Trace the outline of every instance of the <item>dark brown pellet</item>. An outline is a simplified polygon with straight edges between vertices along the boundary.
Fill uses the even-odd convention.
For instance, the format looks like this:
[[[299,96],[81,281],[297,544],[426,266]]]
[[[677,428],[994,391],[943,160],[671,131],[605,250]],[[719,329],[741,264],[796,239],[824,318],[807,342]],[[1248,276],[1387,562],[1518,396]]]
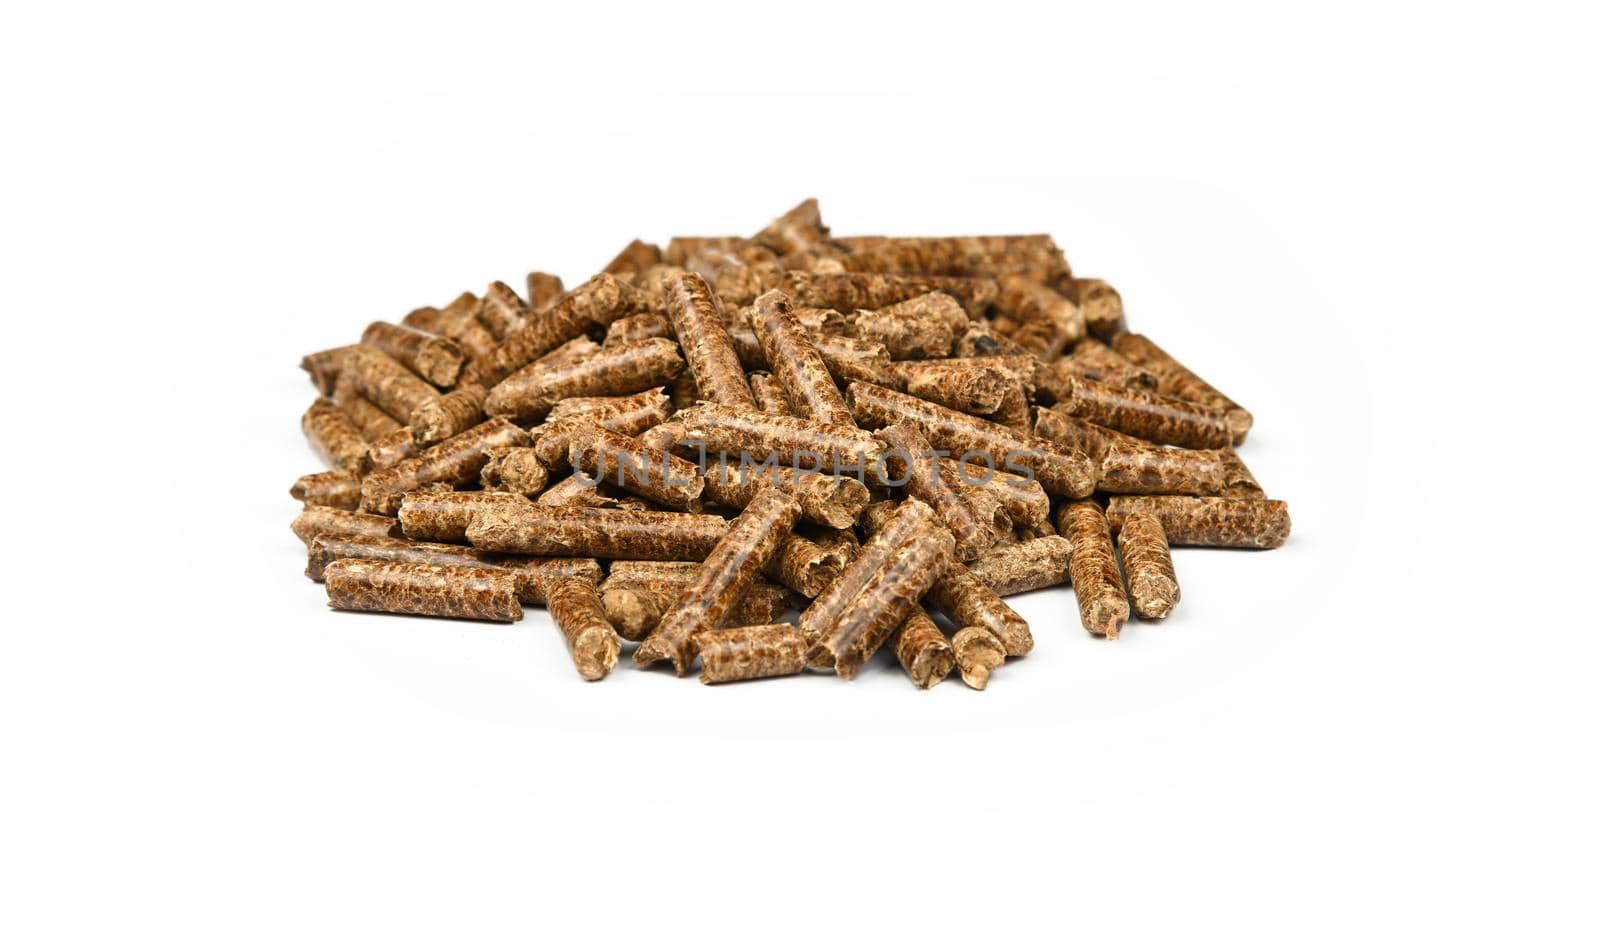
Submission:
[[[501,622],[512,622],[522,619],[522,608],[516,596],[514,578],[504,571],[468,567],[389,562],[363,559],[338,559],[329,564],[323,573],[329,605],[335,609],[472,619]]]
[[[376,320],[366,328],[362,337],[363,344],[375,347],[394,358],[428,382],[440,387],[453,386],[467,358],[465,350],[451,340],[418,329],[396,325]]]
[[[1115,496],[1108,503],[1107,514],[1114,528],[1120,528],[1124,517],[1142,510],[1157,516],[1171,546],[1190,546],[1271,549],[1281,546],[1288,538],[1291,528],[1288,506],[1284,501],[1243,497]]]
[[[1106,517],[1100,506],[1092,501],[1072,502],[1063,509],[1058,528],[1072,545],[1070,572],[1083,626],[1092,633],[1116,640],[1122,625],[1129,619],[1129,605]]]
[[[640,666],[669,659],[678,675],[684,675],[693,659],[692,640],[696,633],[719,626],[755,580],[762,566],[775,553],[800,516],[800,508],[792,498],[775,489],[766,489],[739,515],[706,556],[701,570],[680,597],[678,602],[634,653],[634,659]]]
[[[772,624],[764,626],[734,627],[702,631],[693,639],[702,663],[701,683],[710,684],[799,674],[805,668],[805,645],[803,636],[795,626],[784,624]]]

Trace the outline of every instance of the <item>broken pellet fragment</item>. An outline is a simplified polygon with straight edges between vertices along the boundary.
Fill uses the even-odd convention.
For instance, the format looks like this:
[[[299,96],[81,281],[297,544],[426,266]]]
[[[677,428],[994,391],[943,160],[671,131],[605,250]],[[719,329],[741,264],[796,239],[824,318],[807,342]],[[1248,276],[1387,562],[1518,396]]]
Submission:
[[[756,406],[715,297],[703,278],[693,273],[677,273],[667,279],[667,309],[679,344],[683,347],[688,366],[693,375],[700,395],[707,400],[732,407],[754,410]]]
[[[625,640],[642,641],[658,626],[660,619],[674,607],[683,590],[695,577],[702,565],[698,563],[657,563],[661,565],[688,567],[686,571],[666,576],[610,575],[600,589],[607,618]],[[791,593],[782,586],[758,580],[750,588],[725,620],[725,626],[749,626],[769,624],[778,620],[789,606]]]
[[[1058,399],[1057,410],[1133,436],[1156,442],[1194,449],[1217,449],[1232,446],[1232,431],[1223,413],[1160,393],[1126,389],[1086,379],[1069,379],[1070,391]]]
[[[478,319],[497,340],[501,340],[522,324],[528,311],[527,305],[511,287],[500,281],[492,282],[478,303]]]
[[[399,536],[401,525],[394,518],[331,507],[307,505],[291,524],[291,529],[302,542],[308,544],[316,537],[323,534],[354,536],[385,537]]]
[[[814,332],[809,336],[836,383],[842,385],[854,380],[892,388],[897,386],[897,380],[887,348],[883,344],[843,336]]]
[[[1058,528],[1071,544],[1070,572],[1083,626],[1092,633],[1114,640],[1129,616],[1129,605],[1106,517],[1100,506],[1092,501],[1071,502],[1063,509]]]
[[[954,541],[941,525],[888,552],[885,562],[862,587],[858,597],[845,608],[811,648],[807,657],[809,664],[831,666],[839,677],[847,680],[853,678],[867,661],[888,639],[909,614],[903,603],[916,601],[937,581],[953,558]]]
[[[700,631],[693,640],[702,664],[701,683],[710,684],[799,674],[805,667],[805,641],[798,628],[788,624],[771,624],[763,626],[733,627]]]
[[[301,476],[290,488],[291,497],[308,505],[317,505],[354,511],[359,507],[361,478],[349,471],[335,470]]]
[[[1123,302],[1117,290],[1104,280],[1093,278],[1069,278],[1056,281],[1058,289],[1082,307],[1089,332],[1097,338],[1110,339],[1125,328]]]
[[[1068,584],[1071,579],[1070,565],[1073,548],[1070,540],[1065,536],[1049,535],[999,547],[966,565],[972,575],[1000,596],[1005,597],[1042,588]]]
[[[770,290],[756,300],[752,314],[752,324],[773,375],[797,417],[809,418],[828,424],[855,426],[849,410],[821,354],[813,343],[810,335],[795,316],[789,297],[780,290]]]
[[[1140,511],[1151,513],[1159,519],[1170,545],[1269,549],[1281,546],[1288,538],[1291,528],[1288,506],[1284,501],[1247,497],[1113,496],[1108,504],[1107,515],[1114,528],[1120,528],[1127,516]]]
[[[330,607],[341,610],[380,612],[507,622],[521,620],[522,612],[512,575],[503,571],[461,566],[447,566],[360,559],[338,559],[327,565],[323,577]]]
[[[979,627],[966,627],[957,631],[952,640],[952,647],[955,664],[964,683],[976,690],[985,690],[992,671],[1002,665],[1006,659],[1004,648],[998,639],[986,629]]]
[[[615,630],[607,620],[593,578],[585,576],[562,576],[551,581],[547,591],[549,613],[567,642],[574,664],[583,679],[590,681],[603,679],[616,664],[620,651],[620,641]]]
[[[338,407],[328,399],[320,397],[314,400],[301,419],[302,431],[317,453],[334,469],[358,473],[364,471],[368,464],[367,456],[369,444],[354,422]]]
[[[693,659],[692,640],[696,633],[719,626],[753,583],[763,565],[775,553],[800,516],[799,504],[782,492],[769,488],[760,493],[731,525],[706,556],[701,570],[685,589],[673,609],[663,617],[655,631],[636,650],[633,657],[640,666],[659,661],[669,659],[678,675],[684,675]]]
[[[395,359],[433,385],[441,387],[453,386],[467,358],[466,352],[452,340],[417,329],[376,320],[365,328],[361,343],[377,348]]]
[[[1166,538],[1159,518],[1148,512],[1136,512],[1124,518],[1117,535],[1117,544],[1126,572],[1129,593],[1137,613],[1145,618],[1164,618],[1179,601],[1180,591]]]
[[[816,597],[837,577],[845,562],[845,558],[835,551],[820,546],[804,536],[792,533],[763,567],[763,573],[807,599]]]
[[[301,360],[300,367],[305,370],[316,388],[325,397],[330,397],[344,370],[345,359],[355,346],[348,345],[315,352],[304,356]]]
[[[462,292],[456,299],[439,312],[425,330],[455,340],[474,359],[491,354],[497,345],[497,339],[478,319],[479,297],[470,292]],[[404,324],[418,328],[425,322],[414,317],[415,313],[402,320]]]
[[[954,665],[954,655],[949,640],[923,609],[913,603],[905,603],[908,613],[896,632],[892,644],[897,660],[915,686],[922,689],[930,688],[947,677]]]
[[[429,483],[442,483],[459,487],[475,480],[487,459],[487,451],[500,447],[527,446],[529,442],[527,433],[503,418],[494,418],[436,445],[388,469],[368,474],[363,483],[363,509],[380,514],[393,514],[398,511],[404,494]]]
[[[465,533],[471,545],[485,550],[544,556],[594,557],[608,559],[702,560],[728,531],[730,522],[714,515],[594,508],[529,505],[484,506],[477,509]]]
[[[1124,332],[1115,336],[1111,345],[1116,352],[1155,374],[1159,392],[1214,411],[1222,415],[1233,436],[1233,444],[1242,442],[1253,424],[1253,415],[1173,358],[1148,338],[1142,335]]]
[[[389,355],[369,345],[355,345],[344,357],[344,375],[349,376],[356,391],[396,420],[407,421],[415,408],[428,400],[439,396],[439,391],[417,376]]]
[[[487,459],[479,475],[479,480],[485,488],[531,496],[537,495],[549,485],[549,472],[539,460],[531,447],[518,446],[491,449],[487,454]]]

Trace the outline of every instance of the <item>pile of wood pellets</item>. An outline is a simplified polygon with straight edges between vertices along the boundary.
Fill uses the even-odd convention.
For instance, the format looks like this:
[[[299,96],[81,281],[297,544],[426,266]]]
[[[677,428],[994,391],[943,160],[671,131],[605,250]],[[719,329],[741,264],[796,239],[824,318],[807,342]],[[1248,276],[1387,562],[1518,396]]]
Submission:
[[[1180,599],[1170,546],[1275,548],[1290,534],[1287,504],[1267,497],[1235,451],[1252,426],[1252,415],[1143,335],[1127,331],[1120,294],[1103,280],[1075,276],[1049,234],[916,238],[832,235],[809,199],[750,236],[672,238],[664,249],[635,239],[594,277],[568,290],[558,276],[529,272],[523,293],[503,282],[365,329],[358,343],[313,353],[301,362],[321,394],[304,414],[301,429],[330,469],[297,479],[290,493],[305,506],[291,527],[309,549],[308,573],[336,609],[515,623],[528,605],[547,608],[582,679],[606,678],[629,640],[638,667],[668,661],[679,676],[698,663],[705,683],[830,671],[849,680],[886,647],[915,686],[928,689],[955,671],[973,689],[1034,645],[1029,625],[1004,598],[1070,582],[1085,631],[1114,640],[1134,615],[1148,625],[1170,614]]]

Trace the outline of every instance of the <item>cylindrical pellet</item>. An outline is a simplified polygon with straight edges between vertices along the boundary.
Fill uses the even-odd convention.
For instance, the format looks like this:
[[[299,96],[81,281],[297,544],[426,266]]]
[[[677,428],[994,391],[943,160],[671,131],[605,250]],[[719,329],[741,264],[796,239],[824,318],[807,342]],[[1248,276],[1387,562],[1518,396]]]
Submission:
[[[368,464],[367,469],[371,471],[388,470],[405,460],[412,458],[422,449],[416,442],[413,432],[407,427],[403,426],[387,436],[372,442],[367,453]]]
[[[526,301],[530,309],[530,314],[537,314],[547,310],[557,304],[565,288],[560,276],[538,271],[526,273]]]
[[[1124,389],[1088,380],[1070,380],[1070,393],[1059,400],[1057,410],[1133,436],[1156,442],[1194,449],[1217,449],[1232,446],[1232,433],[1223,413],[1158,393]]]
[[[485,413],[527,421],[543,418],[558,400],[580,396],[624,396],[668,383],[684,369],[676,344],[663,338],[628,342],[600,350],[576,362],[551,368],[535,364],[506,378],[490,391],[484,405]]]
[[[404,423],[393,418],[377,406],[360,395],[350,378],[340,376],[333,385],[332,400],[355,424],[369,442],[383,438],[404,427]]]
[[[468,368],[475,381],[491,389],[507,377],[560,346],[583,334],[592,325],[608,325],[627,312],[621,301],[621,292],[617,279],[603,272],[565,295],[561,301],[547,311],[531,316],[486,356],[474,360]]]
[[[754,410],[756,406],[714,296],[703,278],[694,273],[679,273],[668,278],[668,313],[700,394],[706,400],[732,407]]]
[[[762,568],[764,573],[805,598],[814,598],[836,579],[846,559],[835,551],[823,548],[801,535],[791,534]]]
[[[1099,340],[1086,337],[1075,345],[1069,355],[1059,359],[1052,364],[1060,373],[1108,383],[1120,387],[1150,391],[1157,389],[1157,380],[1154,374],[1124,357]]]
[[[707,554],[702,569],[680,597],[673,610],[663,617],[660,624],[633,654],[639,666],[669,658],[679,676],[684,675],[693,659],[692,640],[696,633],[719,626],[731,612],[797,522],[801,512],[796,501],[776,489],[767,489],[757,496]]]
[[[805,417],[798,414],[795,408],[790,405],[788,397],[772,375],[767,373],[753,372],[748,377],[750,388],[758,409],[764,413],[794,417]]]
[[[1157,443],[1128,435],[1065,413],[1055,408],[1041,408],[1036,409],[1035,434],[1062,446],[1078,450],[1093,460],[1101,459],[1110,447],[1119,442],[1147,449],[1161,447]]]
[[[947,677],[954,665],[954,655],[950,643],[938,626],[920,606],[909,602],[904,604],[908,614],[895,633],[892,644],[897,660],[915,686],[922,689],[930,688]]]
[[[335,385],[344,372],[346,358],[355,348],[354,344],[315,352],[304,356],[300,363],[300,367],[307,372],[313,384],[323,396],[331,396]]]
[[[696,466],[663,451],[647,447],[634,438],[604,429],[588,422],[579,422],[568,438],[573,468],[587,477],[585,481],[611,485],[669,508],[688,511],[698,510],[705,482]]]
[[[1104,280],[1093,278],[1069,278],[1057,280],[1057,288],[1083,308],[1089,332],[1097,338],[1109,339],[1125,329],[1123,302],[1118,291]]]
[[[1117,536],[1117,543],[1127,576],[1128,588],[1136,613],[1145,618],[1164,618],[1180,600],[1180,591],[1165,534],[1158,518],[1149,512],[1134,512],[1123,520]]]
[[[883,457],[892,478],[902,480],[906,493],[929,504],[954,537],[956,558],[963,562],[979,556],[995,544],[999,537],[996,523],[983,519],[972,499],[953,482],[945,478],[934,450],[920,430],[915,425],[902,422],[879,430],[876,435],[888,446]],[[1010,530],[1009,516],[1005,517],[1004,530]]]
[[[1097,476],[1093,463],[1082,453],[1037,439],[1025,439],[1002,426],[899,393],[858,382],[848,387],[847,396],[857,421],[865,427],[883,427],[902,419],[912,422],[923,432],[933,446],[950,452],[958,458],[988,458],[985,462],[993,467],[1035,478],[1050,492],[1076,498],[1086,497],[1092,492]]]
[[[795,626],[787,624],[771,624],[763,626],[733,627],[702,631],[693,638],[702,663],[701,683],[709,684],[798,674],[805,668],[805,645],[803,636]]]
[[[390,468],[369,474],[363,482],[363,509],[380,514],[393,514],[398,510],[405,493],[429,483],[443,483],[459,487],[475,480],[487,459],[487,451],[500,447],[526,446],[530,443],[527,433],[503,418],[495,418],[432,447]]]
[[[360,559],[338,559],[329,564],[323,573],[330,607],[341,610],[366,611],[510,622],[522,619],[522,608],[517,598],[514,578],[504,571],[460,566],[447,566]]]
[[[308,505],[324,506],[354,511],[359,507],[361,482],[359,477],[347,471],[336,470],[327,472],[304,475],[295,481],[290,490],[291,497]]]
[[[900,380],[901,390],[916,397],[962,412],[975,415],[992,415],[999,407],[1014,382],[1004,372],[987,364],[973,362],[971,357],[928,361],[908,361],[894,364],[893,371]]]
[[[853,380],[893,388],[897,383],[889,352],[883,344],[848,337],[814,332],[809,337],[836,382],[841,385]]]
[[[307,505],[291,524],[291,529],[303,543],[309,544],[313,538],[325,534],[353,536],[384,537],[400,536],[400,524],[394,518],[331,507]]]
[[[316,452],[334,469],[361,473],[367,466],[368,442],[352,420],[332,402],[325,398],[317,397],[301,418],[302,431]]]
[[[439,391],[418,377],[393,358],[374,347],[367,345],[356,345],[344,357],[344,374],[350,377],[357,392],[397,420],[408,421],[413,410],[422,403],[439,395]]]
[[[998,286],[992,278],[878,273],[818,273],[792,271],[784,274],[779,286],[800,304],[853,311],[877,309],[937,290],[942,290],[960,301],[970,317],[976,317],[993,304],[998,293]]]
[[[893,360],[902,361],[949,357],[956,334],[947,325],[938,319],[924,316],[900,315],[887,312],[860,311],[851,317],[854,334],[858,338],[883,344]]]
[[[487,506],[477,510],[466,531],[467,540],[480,549],[532,555],[636,559],[702,560],[729,530],[729,521],[713,515],[592,508],[546,506],[535,504],[526,506]]]
[[[478,319],[479,298],[471,292],[464,292],[438,313],[435,324],[426,330],[457,341],[473,359],[485,357],[495,350],[498,340]],[[404,321],[409,325],[414,323],[409,315]]]
[[[883,307],[880,312],[889,315],[932,319],[941,322],[955,335],[961,334],[971,325],[972,321],[956,299],[945,292],[935,291]]]
[[[1222,415],[1232,433],[1235,443],[1242,442],[1253,424],[1253,415],[1173,358],[1144,335],[1123,332],[1114,338],[1112,344],[1116,352],[1156,375],[1159,392],[1216,411]]]
[[[822,223],[818,201],[814,198],[808,198],[784,213],[755,235],[752,240],[783,256],[812,249],[827,240],[828,233],[826,226]]]
[[[399,523],[405,537],[414,540],[454,543],[465,543],[467,529],[476,513],[482,508],[509,505],[527,506],[531,504],[526,497],[518,494],[492,491],[476,492],[439,492],[415,491],[404,494],[398,513]]]
[[[523,323],[528,311],[527,306],[516,292],[504,282],[494,281],[488,288],[479,302],[477,312],[479,320],[497,340],[502,340]]]
[[[693,562],[692,569],[680,578],[637,580],[626,577],[608,579],[601,589],[602,600],[608,619],[624,640],[642,641],[658,626],[661,618],[675,606],[684,589],[694,578],[701,565]],[[790,591],[784,587],[757,580],[748,590],[725,622],[725,626],[753,626],[774,623],[789,606]]]
[[[842,263],[847,270],[862,272],[910,273],[964,276],[999,276],[1009,274],[1024,274],[1043,281],[1070,276],[1070,270],[1064,256],[1048,235],[1012,236],[909,237],[891,238],[860,236],[832,239],[851,250]]]
[[[1225,488],[1220,494],[1231,497],[1252,498],[1266,498],[1266,494],[1262,487],[1237,453],[1230,449],[1221,452],[1223,463]]]
[[[1004,664],[1005,652],[1001,642],[987,630],[979,627],[967,627],[957,631],[952,640],[952,645],[954,660],[963,682],[975,690],[984,690],[993,670]]]
[[[876,469],[880,453],[878,442],[867,432],[849,425],[831,425],[807,419],[768,415],[751,409],[747,410],[709,403],[703,403],[679,413],[685,439],[709,455],[726,454],[753,461],[752,466],[768,459],[774,464],[812,471],[868,475]]]
[[[962,487],[984,493],[996,499],[1005,509],[1015,526],[1034,527],[1048,523],[1050,510],[1049,497],[1037,480],[990,468],[980,460],[969,458],[964,462],[957,460],[946,460],[946,465],[955,467],[955,478],[960,480]]]
[[[1014,331],[1006,332],[1040,360],[1048,362],[1059,356],[1062,350],[1083,338],[1086,331],[1085,319],[1081,307],[1055,290],[1039,282],[1020,275],[1000,279],[998,310],[1004,318],[1013,319],[1020,326]]]
[[[1288,506],[1284,501],[1243,497],[1115,496],[1109,501],[1107,514],[1114,528],[1119,528],[1127,516],[1140,510],[1158,516],[1169,545],[1269,549],[1281,546],[1288,538],[1291,528]]]
[[[593,578],[585,576],[562,576],[551,581],[547,590],[549,612],[568,644],[575,667],[582,678],[591,681],[602,680],[616,664],[620,651],[620,641],[615,630],[607,620]]]
[[[1107,446],[1098,459],[1099,477],[1096,490],[1109,493],[1129,494],[1222,495],[1226,484],[1226,465],[1218,451],[1149,446],[1129,441],[1116,441]]]
[[[307,578],[322,582],[327,565],[335,560],[351,558],[448,566],[463,566],[504,571],[514,576],[517,598],[525,605],[543,605],[546,600],[546,587],[552,579],[563,576],[586,576],[598,582],[602,571],[594,559],[544,558],[485,553],[468,547],[415,541],[400,538],[323,534],[312,538],[308,546]]]
[[[462,433],[484,419],[483,406],[488,392],[479,384],[464,384],[455,390],[424,402],[414,409],[409,419],[409,425],[415,441],[422,446],[431,446]]]
[[[564,399],[555,403],[546,418],[547,423],[568,419],[581,419],[591,421],[599,426],[618,433],[636,436],[666,420],[672,413],[672,404],[663,387],[655,387],[632,395],[583,397]]]
[[[1003,597],[1043,588],[1068,584],[1071,578],[1070,567],[1073,544],[1064,536],[1050,535],[1016,543],[999,546],[983,557],[966,564],[967,569],[981,582]]]
[[[1062,511],[1058,528],[1072,545],[1070,572],[1083,626],[1092,633],[1114,640],[1129,617],[1129,605],[1106,517],[1100,506],[1091,501],[1069,503]]]
[[[742,466],[737,459],[730,460],[720,456],[708,456],[705,471],[705,497],[716,504],[737,509],[745,508],[761,489],[768,486],[776,487],[795,498],[807,519],[823,525],[841,528],[849,527],[869,501],[870,493],[861,482],[848,477],[804,471],[782,466]]]
[[[362,343],[377,348],[395,359],[433,385],[443,387],[453,386],[467,358],[465,351],[453,341],[421,330],[376,320],[366,328],[362,337]]]
[[[854,426],[854,422],[825,362],[803,327],[795,316],[788,295],[778,290],[770,290],[757,299],[752,314],[752,324],[770,368],[797,417],[808,418],[828,424]]]
[[[486,489],[515,493],[531,497],[539,494],[549,485],[550,473],[539,460],[531,447],[506,447],[489,450],[487,459],[479,475],[479,480]]]
[[[610,273],[640,272],[660,262],[662,257],[661,250],[657,245],[634,239],[619,252],[605,267],[605,272]]]
[[[600,508],[637,511],[656,511],[657,507],[643,499],[625,493],[610,484],[595,484],[578,474],[574,474],[551,486],[535,499],[536,504],[543,507],[571,507]]]
[[[937,581],[952,560],[954,543],[947,530],[937,527],[890,552],[886,561],[864,585],[858,597],[845,608],[808,653],[808,662],[832,666],[840,678],[851,679],[909,615],[903,603],[916,601]]]
[[[801,615],[799,625],[809,641],[816,642],[860,594],[863,587],[896,550],[904,546],[912,537],[938,528],[934,512],[927,504],[916,499],[908,499],[897,505],[855,557],[845,567],[837,579],[822,592]]]

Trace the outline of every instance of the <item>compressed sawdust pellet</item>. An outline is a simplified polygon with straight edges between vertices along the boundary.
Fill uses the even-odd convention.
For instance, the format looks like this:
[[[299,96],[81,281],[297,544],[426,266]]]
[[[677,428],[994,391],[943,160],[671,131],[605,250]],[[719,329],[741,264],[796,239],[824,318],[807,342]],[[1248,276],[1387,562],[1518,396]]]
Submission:
[[[503,283],[366,325],[359,342],[308,354],[300,361],[321,398],[303,415],[303,432],[330,469],[299,477],[289,494],[304,506],[291,526],[308,548],[307,575],[348,574],[334,592],[355,606],[513,621],[510,599],[486,603],[510,581],[521,604],[549,605],[583,678],[602,678],[616,664],[622,638],[641,641],[637,661],[670,660],[680,675],[701,657],[707,683],[798,672],[807,664],[850,678],[885,644],[915,685],[929,688],[953,669],[979,689],[997,666],[1034,648],[1032,628],[1001,596],[1074,583],[1085,628],[1114,638],[1130,614],[1159,619],[1179,599],[1170,546],[1278,547],[1290,533],[1287,505],[1268,497],[1234,448],[1253,425],[1249,413],[1128,326],[1121,294],[1101,278],[1077,277],[1049,234],[931,237],[835,236],[810,198],[750,234],[671,238],[663,248],[635,238],[589,279],[569,291],[555,274],[527,272],[524,294]],[[801,609],[798,626],[778,622],[792,606]],[[559,602],[546,598],[553,581],[564,580]]]
[[[620,651],[620,641],[615,630],[606,618],[594,579],[588,576],[562,576],[551,580],[547,590],[548,610],[568,644],[574,664],[583,680],[594,681],[603,679],[616,664]]]
[[[1099,505],[1092,501],[1072,502],[1063,509],[1058,527],[1061,533],[1072,545],[1070,572],[1083,627],[1092,633],[1115,640],[1129,616],[1129,605],[1106,517]]]
[[[1148,618],[1161,618],[1169,614],[1181,596],[1166,538],[1159,519],[1152,513],[1136,512],[1124,518],[1117,535],[1117,546],[1125,569],[1129,594],[1137,615]]]
[[[1280,500],[1244,497],[1113,496],[1108,503],[1107,514],[1114,528],[1119,528],[1124,518],[1135,512],[1144,511],[1157,516],[1171,546],[1228,547],[1258,549],[1271,549],[1282,545],[1288,538],[1291,528],[1287,503]]]
[[[377,348],[397,360],[428,382],[440,388],[454,385],[467,358],[465,351],[453,341],[421,330],[376,320],[367,326],[362,336],[361,343]]]
[[[359,507],[361,483],[360,477],[348,471],[336,470],[302,476],[293,483],[290,490],[291,497],[308,505],[323,506],[354,511]]]
[[[659,625],[633,654],[634,661],[642,666],[669,659],[678,675],[684,675],[693,659],[692,641],[695,634],[721,625],[798,521],[801,510],[795,501],[777,489],[764,489],[730,526],[704,558],[703,566],[681,595],[673,609],[663,616]]]
[[[362,559],[338,559],[327,565],[323,577],[330,607],[341,610],[364,611],[509,622],[519,621],[523,615],[512,575],[504,571],[471,567],[392,562]]]
[[[805,644],[803,636],[795,626],[786,624],[774,624],[763,626],[735,627],[702,631],[693,639],[702,663],[701,682],[707,684],[775,677],[798,674],[805,668]]]

